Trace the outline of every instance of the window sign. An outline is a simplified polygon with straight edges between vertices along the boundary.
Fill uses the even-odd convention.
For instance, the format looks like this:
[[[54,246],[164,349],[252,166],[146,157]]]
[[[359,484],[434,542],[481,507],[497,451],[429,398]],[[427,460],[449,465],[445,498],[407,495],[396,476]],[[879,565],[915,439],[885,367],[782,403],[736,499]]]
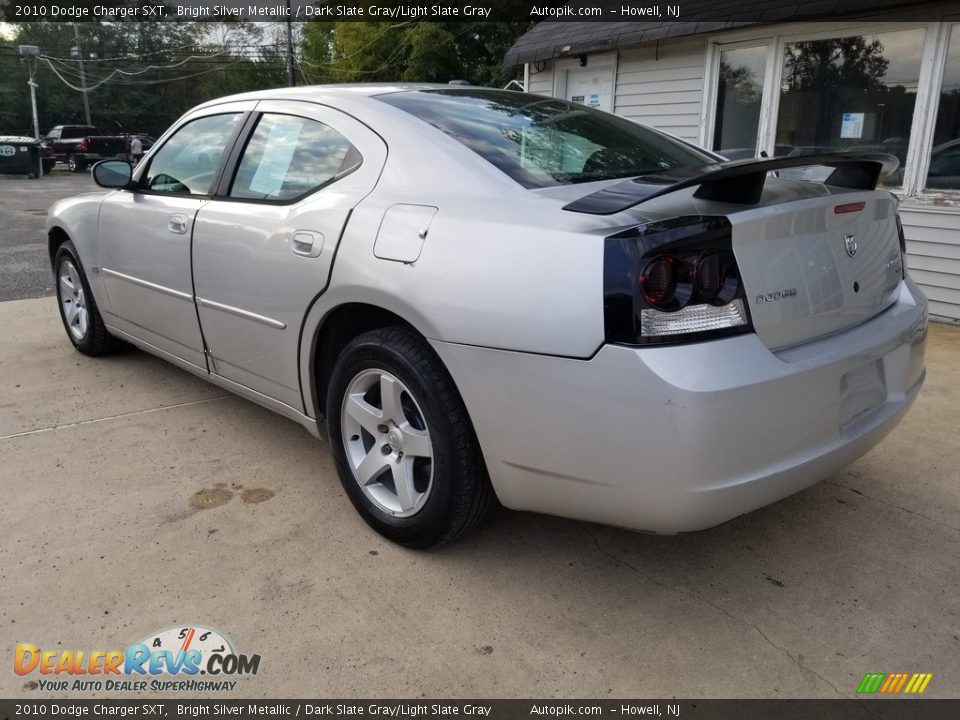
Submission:
[[[272,125],[266,143],[270,151],[262,156],[255,174],[249,185],[251,191],[261,194],[265,197],[276,196],[282,187],[295,150],[300,133],[302,121],[294,117],[287,120],[275,120]]]
[[[844,113],[841,125],[840,135],[841,139],[859,139],[863,137],[864,117],[865,113]]]

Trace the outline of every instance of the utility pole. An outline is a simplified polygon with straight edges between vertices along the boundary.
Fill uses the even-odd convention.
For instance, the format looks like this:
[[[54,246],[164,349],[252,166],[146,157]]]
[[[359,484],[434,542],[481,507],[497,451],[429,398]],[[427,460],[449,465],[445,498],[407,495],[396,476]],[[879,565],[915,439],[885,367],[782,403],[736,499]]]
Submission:
[[[287,74],[288,86],[292,88],[295,84],[294,71],[294,54],[292,37],[291,5],[290,0],[286,0],[286,19],[287,41]]]
[[[78,59],[78,67],[80,79],[81,93],[82,95],[86,122],[87,126],[92,125],[89,104],[88,94],[86,88],[86,83],[83,59],[83,51],[81,46],[78,25],[72,22],[74,32]]]
[[[29,75],[28,84],[30,88],[34,134],[35,139],[40,140],[36,97],[36,91],[37,85],[34,80],[36,67],[35,63],[40,54],[40,50],[38,46],[28,45],[19,45],[19,52],[22,61],[27,62],[29,67]]]

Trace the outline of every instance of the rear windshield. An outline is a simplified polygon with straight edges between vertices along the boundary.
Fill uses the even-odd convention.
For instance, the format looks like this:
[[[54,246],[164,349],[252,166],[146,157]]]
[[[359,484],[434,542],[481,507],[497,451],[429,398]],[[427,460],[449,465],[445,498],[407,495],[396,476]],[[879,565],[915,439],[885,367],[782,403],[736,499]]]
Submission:
[[[535,188],[637,176],[683,167],[699,166],[716,161],[710,155],[663,134],[614,115],[557,99],[509,91],[459,88],[453,89],[411,91],[380,95],[378,99],[422,119],[468,147],[525,187]]]

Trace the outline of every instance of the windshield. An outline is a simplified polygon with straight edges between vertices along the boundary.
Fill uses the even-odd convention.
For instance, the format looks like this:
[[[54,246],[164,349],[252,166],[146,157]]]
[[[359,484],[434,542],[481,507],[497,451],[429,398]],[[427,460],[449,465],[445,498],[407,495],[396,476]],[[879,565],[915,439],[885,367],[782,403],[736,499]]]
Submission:
[[[636,176],[716,162],[712,156],[671,137],[623,118],[566,101],[511,91],[462,88],[402,92],[378,96],[380,100],[422,119],[465,145],[525,187],[536,188]]]

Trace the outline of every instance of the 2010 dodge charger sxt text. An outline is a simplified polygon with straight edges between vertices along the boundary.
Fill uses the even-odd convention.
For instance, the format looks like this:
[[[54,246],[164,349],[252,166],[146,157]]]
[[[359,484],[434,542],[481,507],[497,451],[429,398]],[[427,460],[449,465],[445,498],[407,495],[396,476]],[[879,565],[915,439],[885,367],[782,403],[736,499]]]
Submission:
[[[274,90],[211,101],[186,114],[159,140],[135,171],[118,160],[98,164],[93,176],[106,190],[54,204],[47,226],[60,308],[70,341],[83,353],[99,356],[123,339],[301,423],[319,437],[324,422],[344,489],[367,523],[396,542],[423,547],[451,539],[479,522],[493,504],[669,534],[707,528],[796,492],[855,460],[893,428],[913,401],[923,381],[927,300],[906,275],[896,199],[875,185],[897,162],[889,156],[838,155],[730,162],[631,121],[564,101],[509,91],[429,86],[339,86]],[[820,181],[786,179],[798,167]]]

